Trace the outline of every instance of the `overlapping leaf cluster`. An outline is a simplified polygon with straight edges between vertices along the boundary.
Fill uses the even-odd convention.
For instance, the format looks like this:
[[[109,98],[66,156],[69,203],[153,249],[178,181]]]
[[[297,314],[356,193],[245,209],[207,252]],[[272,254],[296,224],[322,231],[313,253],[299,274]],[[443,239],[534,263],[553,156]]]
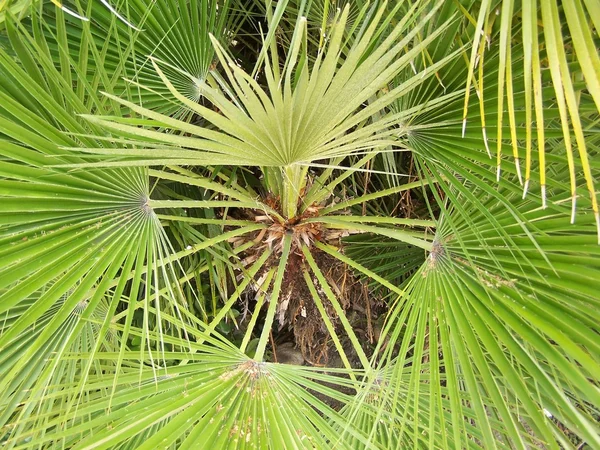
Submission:
[[[131,0],[113,6],[95,2],[67,5],[89,21],[70,16],[54,5],[3,4],[0,60],[0,442],[7,448],[570,448],[580,445],[599,446],[600,300],[596,286],[600,270],[594,178],[598,173],[598,59],[594,31],[600,12],[593,1],[417,1],[382,2],[170,0],[160,3]],[[277,364],[273,336],[292,275],[305,289],[341,362],[339,368]],[[345,266],[348,278],[361,281],[373,302],[384,305],[376,341],[364,343],[344,304],[343,293],[321,262],[325,256]],[[318,230],[308,238],[301,226]]]

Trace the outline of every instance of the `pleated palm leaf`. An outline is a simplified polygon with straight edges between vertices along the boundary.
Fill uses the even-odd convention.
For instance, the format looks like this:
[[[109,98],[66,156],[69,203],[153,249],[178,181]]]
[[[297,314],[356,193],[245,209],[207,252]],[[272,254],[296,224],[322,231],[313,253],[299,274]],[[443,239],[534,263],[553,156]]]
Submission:
[[[2,373],[11,380],[4,386],[4,391],[11,394],[8,398],[3,395],[3,415],[0,422],[12,424],[10,432],[13,436],[19,436],[18,443],[30,443],[31,437],[27,435],[30,428],[46,430],[56,408],[71,404],[77,392],[63,388],[71,386],[75,387],[81,384],[82,370],[90,362],[86,356],[100,348],[105,352],[118,352],[119,346],[117,334],[112,330],[102,329],[101,324],[109,313],[108,304],[101,300],[84,320],[82,316],[88,304],[87,300],[80,301],[59,327],[53,328],[51,323],[57,313],[59,314],[70,293],[68,292],[49,308],[28,328],[2,350]],[[4,334],[17,324],[22,315],[30,311],[36,302],[44,302],[43,291],[39,291],[6,312],[2,318],[3,328],[0,335]],[[112,381],[110,377],[114,370],[115,361],[95,359],[88,368],[84,377],[100,377]],[[21,376],[14,377],[14,368],[18,366],[17,362],[23,353],[29,353],[34,364],[27,365]],[[40,334],[45,334],[45,338],[40,342]],[[52,328],[52,333],[48,333],[48,328]]]
[[[565,435],[566,428],[592,446],[598,445],[597,394],[598,351],[595,327],[598,321],[597,294],[592,286],[598,274],[594,219],[589,214],[577,228],[569,225],[569,206],[553,205],[544,210],[536,205],[537,199],[522,200],[518,185],[502,187],[502,197],[513,201],[514,209],[508,208],[494,195],[484,194],[469,185],[469,190],[478,201],[472,204],[467,193],[450,194],[438,227],[433,250],[407,287],[405,297],[400,300],[384,333],[390,332],[386,350],[396,380],[410,375],[410,395],[430,399],[427,437],[444,441],[441,448],[466,446],[475,438],[485,448],[542,445],[551,448],[570,447],[570,436]],[[400,413],[413,405],[413,398],[405,394],[405,390],[388,391],[389,410]],[[437,426],[438,417],[453,414],[453,427],[442,431]],[[385,433],[397,433],[401,439],[403,429],[385,421]],[[487,211],[480,208],[480,200],[487,206]],[[397,355],[393,351],[398,345],[401,349]],[[524,226],[520,214],[530,225]],[[498,420],[502,423],[503,430],[498,430]],[[568,182],[568,171],[562,177]],[[568,190],[562,198],[568,199]]]
[[[146,89],[136,89],[137,102],[145,107],[171,115],[190,115],[188,110],[173,102],[166,87],[152,66],[149,57],[158,58],[164,63],[162,67],[165,74],[177,89],[194,102],[198,102],[200,98],[199,86],[206,78],[215,58],[214,50],[209,38],[210,33],[226,46],[232,42],[247,13],[234,1],[205,0],[154,2],[129,0],[125,5],[128,18],[138,24],[143,30],[133,28],[122,22],[115,22],[115,14],[98,2],[90,2],[82,6],[93,19],[92,24],[70,17],[65,22],[65,33],[71,42],[70,49],[73,59],[80,59],[79,37],[88,29],[95,44],[103,50],[102,58],[105,75],[114,85],[114,92],[120,96],[127,92],[133,92],[135,84],[142,84]],[[50,27],[46,33],[50,34],[52,29],[56,29],[55,16],[57,11],[51,4],[43,7],[45,23]],[[56,60],[58,44],[48,35],[49,47],[55,52]]]
[[[5,445],[27,445],[19,437],[30,417],[42,434],[55,404],[76,409],[79,393],[88,375],[100,375],[114,382],[124,363],[124,352],[131,339],[130,331],[138,301],[147,308],[150,303],[156,308],[154,314],[146,310],[138,325],[142,339],[148,343],[136,354],[139,359],[160,360],[157,340],[151,347],[149,333],[163,334],[161,314],[178,314],[182,300],[181,291],[168,280],[176,279],[177,261],[182,255],[173,253],[160,222],[147,206],[150,188],[147,170],[142,168],[126,168],[97,171],[73,171],[57,169],[57,165],[80,161],[79,157],[61,148],[76,145],[107,145],[87,136],[99,133],[98,129],[79,118],[77,114],[99,110],[122,114],[118,105],[97,97],[94,86],[101,85],[106,74],[98,69],[92,84],[84,77],[88,62],[99,68],[89,47],[90,59],[83,58],[76,63],[69,59],[68,41],[59,39],[63,65],[56,67],[42,33],[31,35],[17,30],[10,21],[7,29],[20,65],[4,50],[0,50],[0,134],[2,215],[1,219],[0,310],[3,316],[0,345],[3,375],[0,390],[2,437]],[[112,321],[117,310],[125,311],[124,328],[119,335],[120,344],[116,344]],[[97,353],[118,350],[119,357],[112,362],[97,358]],[[158,288],[170,291],[169,301],[158,295]],[[81,39],[90,43],[89,32]]]
[[[227,164],[233,157],[239,165],[281,168],[270,172],[277,177],[286,176],[296,184],[294,192],[283,192],[288,186],[268,186],[284,201],[284,216],[291,218],[295,216],[301,185],[297,185],[309,164],[330,158],[366,153],[396,143],[398,132],[393,127],[397,122],[415,114],[416,110],[406,111],[369,123],[370,117],[382,111],[397,99],[409,93],[423,83],[451,58],[451,54],[390,92],[385,92],[381,89],[409,64],[414,56],[444,30],[443,26],[420,45],[395,59],[435,13],[435,8],[415,24],[415,19],[426,9],[415,7],[376,50],[372,52],[373,39],[378,39],[383,29],[387,29],[388,20],[383,21],[385,9],[381,8],[353,49],[352,56],[346,59],[338,70],[342,48],[343,32],[348,13],[347,7],[332,35],[326,54],[322,52],[312,68],[308,67],[305,55],[301,50],[306,27],[306,18],[299,18],[296,35],[285,62],[285,70],[280,73],[278,52],[272,52],[266,62],[265,73],[268,87],[266,91],[247,74],[243,72],[215,41],[222,67],[230,81],[220,80],[214,82],[223,84],[223,91],[205,83],[201,87],[202,95],[224,114],[219,114],[209,108],[191,102],[170,83],[160,67],[160,60],[153,64],[175,98],[215,127],[219,128],[220,132],[188,124],[114,97],[110,98],[151,119],[149,125],[157,124],[195,137],[159,133],[150,127],[135,127],[91,115],[88,119],[118,133],[126,133],[138,139],[147,148],[112,150],[80,149],[84,151],[138,159],[138,164],[150,164],[159,159],[176,164]],[[438,105],[434,101],[417,109],[434,109]],[[372,101],[368,108],[357,112],[357,108],[367,101]],[[161,140],[160,146],[148,145],[147,140]],[[438,104],[444,103],[449,97],[437,99]],[[406,36],[396,41],[406,30]]]

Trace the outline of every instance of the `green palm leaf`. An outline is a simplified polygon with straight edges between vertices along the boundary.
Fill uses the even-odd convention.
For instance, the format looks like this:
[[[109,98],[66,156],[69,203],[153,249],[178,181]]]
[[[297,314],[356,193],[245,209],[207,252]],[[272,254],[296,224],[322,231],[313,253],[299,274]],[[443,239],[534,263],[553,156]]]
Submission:
[[[35,413],[34,405],[49,392],[53,397],[68,368],[71,381],[74,376],[74,362],[65,367],[64,356],[85,339],[85,347],[91,352],[89,359],[82,358],[77,371],[79,383],[83,385],[87,376],[95,371],[102,362],[94,358],[95,353],[117,347],[122,354],[111,374],[116,377],[122,365],[137,298],[146,306],[150,303],[167,311],[178,311],[179,292],[170,290],[173,295],[168,303],[151,292],[150,286],[157,287],[173,276],[167,267],[176,263],[176,258],[165,258],[172,250],[164,241],[164,232],[159,220],[148,205],[150,190],[148,172],[142,168],[111,169],[99,171],[73,171],[57,169],[57,165],[82,161],[61,147],[84,144],[96,146],[98,142],[84,137],[77,140],[66,134],[95,134],[99,132],[72,114],[87,112],[99,105],[106,109],[110,105],[98,98],[77,69],[69,74],[73,81],[82,84],[83,89],[65,90],[66,74],[53,67],[49,52],[42,50],[45,40],[39,35],[34,38],[15,30],[9,22],[9,32],[16,51],[24,65],[20,68],[5,51],[0,51],[0,71],[3,75],[0,114],[2,212],[0,254],[1,302],[0,311],[9,321],[0,334],[0,350],[4,366],[0,400],[3,407],[2,425],[18,416],[18,423]],[[106,338],[112,319],[125,293],[131,298],[120,345],[107,347]],[[143,339],[150,345],[149,331],[163,333],[159,309],[152,315],[146,312],[140,324]],[[64,403],[65,407],[73,408],[76,397],[72,392]],[[19,406],[27,391],[30,404],[25,409]],[[23,428],[19,425],[7,434],[18,433]],[[143,357],[147,352],[142,348],[139,355]]]

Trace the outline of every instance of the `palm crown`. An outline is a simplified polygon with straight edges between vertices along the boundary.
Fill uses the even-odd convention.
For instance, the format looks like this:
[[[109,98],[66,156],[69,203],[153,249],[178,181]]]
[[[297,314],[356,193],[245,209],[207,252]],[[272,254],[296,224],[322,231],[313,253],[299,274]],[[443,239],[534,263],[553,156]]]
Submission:
[[[595,39],[600,13],[594,2],[434,1],[370,2],[201,0],[152,2],[129,0],[115,6],[105,2],[58,4],[11,2],[2,5],[0,55],[0,441],[8,448],[563,448],[599,445],[599,383],[598,210],[595,191],[600,68]]]

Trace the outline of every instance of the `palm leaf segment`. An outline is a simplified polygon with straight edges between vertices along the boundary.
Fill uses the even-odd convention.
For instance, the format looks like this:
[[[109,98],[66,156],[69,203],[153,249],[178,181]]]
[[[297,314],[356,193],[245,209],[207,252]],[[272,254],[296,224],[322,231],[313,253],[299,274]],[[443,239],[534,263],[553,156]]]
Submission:
[[[431,10],[421,21],[416,21],[416,7],[373,52],[370,45],[382,31],[378,29],[385,10],[380,7],[368,27],[354,45],[349,56],[339,67],[348,8],[344,10],[328,44],[327,52],[321,52],[311,70],[302,51],[306,19],[300,18],[290,52],[287,57],[284,72],[280,73],[278,58],[275,52],[266,60],[265,70],[268,92],[226,56],[219,44],[215,42],[220,62],[229,82],[223,89],[225,93],[204,83],[199,86],[203,96],[215,105],[222,114],[191,101],[175,89],[163,73],[161,61],[154,62],[157,71],[174,96],[188,108],[218,128],[219,132],[178,121],[118,99],[114,99],[163,126],[196,136],[192,138],[161,133],[149,129],[137,128],[95,117],[89,119],[117,132],[160,141],[162,145],[131,150],[111,151],[112,155],[146,157],[144,164],[156,159],[193,164],[228,164],[234,158],[237,163],[243,165],[286,167],[364,152],[394,144],[397,132],[389,127],[403,115],[408,116],[414,111],[408,111],[362,126],[372,116],[421,83],[447,60],[439,62],[392,91],[379,95],[381,88],[406,66],[421,51],[418,46],[403,54],[405,47],[436,12]],[[372,104],[359,112],[355,110],[371,98]],[[435,33],[420,45],[425,46],[436,37]],[[396,41],[405,31],[407,35]]]

